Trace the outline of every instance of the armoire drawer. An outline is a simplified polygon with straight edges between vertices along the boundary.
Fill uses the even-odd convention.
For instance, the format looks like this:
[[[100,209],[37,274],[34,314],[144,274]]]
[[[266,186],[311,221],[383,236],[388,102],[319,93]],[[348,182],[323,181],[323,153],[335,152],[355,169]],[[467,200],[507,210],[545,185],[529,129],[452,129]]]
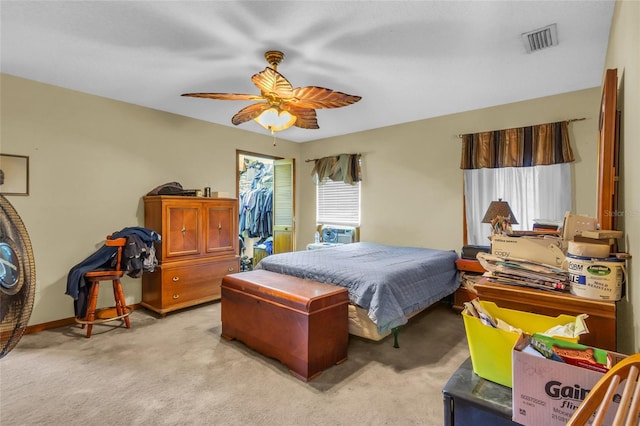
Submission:
[[[160,266],[152,273],[144,274],[143,279],[143,290],[142,305],[162,314],[174,310],[214,300],[219,300],[221,295],[220,287],[223,275],[239,272],[239,258],[200,262],[182,262],[174,267],[170,262]]]
[[[173,268],[167,268],[162,274],[162,293],[163,305],[168,306],[185,302],[191,302],[199,299],[208,298],[220,299],[220,285],[223,276],[229,273],[238,272],[237,260],[225,260],[223,261],[202,263],[196,266],[189,266]]]

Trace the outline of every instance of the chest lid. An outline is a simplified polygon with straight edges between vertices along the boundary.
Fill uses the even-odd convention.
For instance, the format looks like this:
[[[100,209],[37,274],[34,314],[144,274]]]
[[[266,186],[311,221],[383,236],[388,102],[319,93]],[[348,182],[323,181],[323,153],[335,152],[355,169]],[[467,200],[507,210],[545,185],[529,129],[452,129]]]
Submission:
[[[229,288],[302,311],[309,313],[336,305],[348,303],[348,293],[346,288],[263,270],[255,270],[226,275],[222,282],[222,288]]]

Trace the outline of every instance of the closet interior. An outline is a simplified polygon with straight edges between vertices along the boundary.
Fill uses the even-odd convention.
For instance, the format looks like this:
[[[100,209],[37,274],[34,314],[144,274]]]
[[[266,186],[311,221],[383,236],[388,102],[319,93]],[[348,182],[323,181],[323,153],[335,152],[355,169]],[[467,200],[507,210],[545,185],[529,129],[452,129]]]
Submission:
[[[264,257],[273,253],[273,183],[274,179],[272,158],[256,156],[247,154],[239,154],[238,162],[239,168],[238,195],[239,209],[239,224],[241,267],[243,271],[250,270]]]

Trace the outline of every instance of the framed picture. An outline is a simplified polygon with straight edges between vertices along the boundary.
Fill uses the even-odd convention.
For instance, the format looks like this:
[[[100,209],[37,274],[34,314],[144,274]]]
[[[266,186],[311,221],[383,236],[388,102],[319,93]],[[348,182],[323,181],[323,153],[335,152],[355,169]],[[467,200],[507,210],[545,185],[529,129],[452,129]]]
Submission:
[[[7,195],[29,195],[29,157],[9,154],[0,154],[0,193]]]

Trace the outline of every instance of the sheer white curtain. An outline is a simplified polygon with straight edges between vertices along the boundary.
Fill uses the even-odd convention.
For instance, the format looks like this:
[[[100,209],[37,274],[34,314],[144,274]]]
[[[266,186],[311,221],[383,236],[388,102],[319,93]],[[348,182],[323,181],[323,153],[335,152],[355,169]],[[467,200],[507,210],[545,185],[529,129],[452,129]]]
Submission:
[[[490,245],[489,237],[491,233],[491,225],[480,223],[491,201],[501,199],[508,202],[519,224],[512,226],[514,230],[531,230],[535,219],[544,219],[562,221],[566,212],[572,210],[571,174],[569,162],[551,165],[518,167],[468,169],[464,170],[464,186],[466,209],[467,233],[467,243],[471,245]]]

